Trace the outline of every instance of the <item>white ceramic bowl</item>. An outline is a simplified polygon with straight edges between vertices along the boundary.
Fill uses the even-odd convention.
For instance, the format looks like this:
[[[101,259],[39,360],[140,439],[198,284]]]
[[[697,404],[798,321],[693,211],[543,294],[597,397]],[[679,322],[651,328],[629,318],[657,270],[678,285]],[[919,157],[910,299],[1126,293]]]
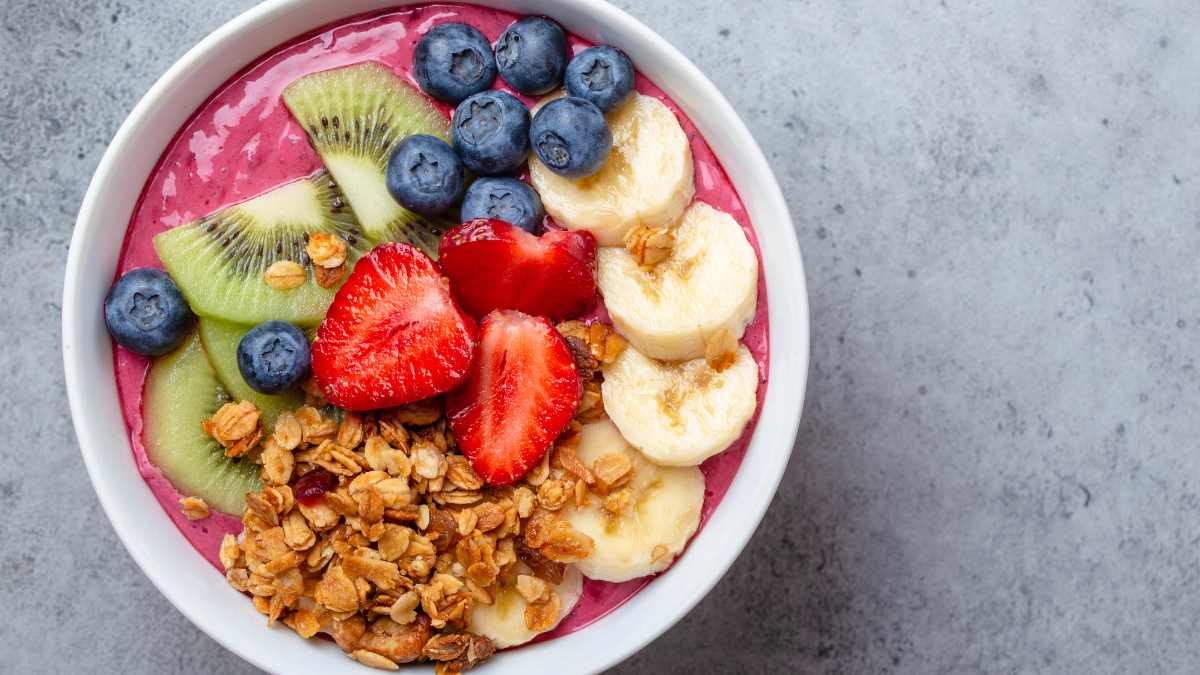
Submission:
[[[113,369],[111,344],[101,307],[114,275],[124,235],[142,187],[169,142],[198,107],[222,84],[260,56],[302,34],[353,15],[409,3],[393,0],[269,0],[226,24],[187,53],[148,92],[115,135],[87,191],[72,239],[66,273],[63,307],[63,346],[67,389],[80,448],[96,492],[118,536],[150,580],[189,619],[224,646],[265,671],[291,675],[362,671],[329,642],[302,639],[282,625],[268,631],[261,614],[230,590],[223,577],[194,551],[161,509],[137,471],[120,410]],[[521,13],[548,15],[582,38],[624,49],[639,70],[666,92],[696,124],[736,187],[760,240],[770,310],[770,382],[760,421],[742,465],[719,509],[674,567],[609,616],[571,635],[494,657],[483,669],[490,674],[542,672],[550,662],[561,675],[596,673],[619,663],[672,626],[714,586],[745,546],[769,504],[788,462],[801,411],[808,366],[809,330],[805,279],[796,239],[783,196],[760,149],[730,105],[707,78],[670,44],[628,15],[600,0],[471,0],[475,4]]]

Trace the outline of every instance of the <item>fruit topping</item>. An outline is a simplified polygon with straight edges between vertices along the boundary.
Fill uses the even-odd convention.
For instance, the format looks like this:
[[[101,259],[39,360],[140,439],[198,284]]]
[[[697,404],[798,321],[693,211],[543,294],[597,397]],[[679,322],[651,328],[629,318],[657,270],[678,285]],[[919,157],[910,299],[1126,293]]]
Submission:
[[[495,51],[496,64],[500,75],[513,89],[527,96],[538,96],[548,93],[562,84],[569,58],[566,36],[562,28],[552,20],[538,16],[530,16],[513,23],[501,36],[496,44]]]
[[[246,332],[239,342],[237,350],[237,361],[240,374],[249,387],[260,394],[279,395],[297,390],[310,372],[310,349],[307,337],[294,325],[284,321],[273,320],[258,325]]]
[[[230,399],[210,365],[197,335],[193,333],[177,350],[154,361],[146,376],[143,403],[143,440],[148,458],[180,493],[200,497],[213,509],[229,514],[240,514],[244,507],[244,494],[261,490],[260,469],[253,461],[226,456],[226,448],[203,430],[202,423],[211,419]]]
[[[587,99],[607,114],[615,112],[627,104],[634,93],[635,83],[635,71],[627,56],[613,47],[601,45],[585,49],[573,58],[567,66],[565,76],[565,87],[570,96]]]
[[[588,232],[550,231],[538,238],[511,224],[497,220],[476,219],[454,228],[443,239],[440,250],[439,265],[451,282],[455,297],[465,312],[480,320],[496,309],[514,310],[559,321],[576,315],[589,306],[596,295],[593,270],[595,251],[594,240]]]
[[[315,469],[297,479],[293,488],[293,493],[297,501],[304,506],[312,507],[321,501],[325,493],[333,489],[337,484],[337,476],[324,469]]]
[[[429,30],[418,42],[414,58],[414,73],[421,88],[431,96],[446,103],[457,104],[471,95],[490,88],[496,77],[496,66],[491,46],[486,37],[477,29],[466,24],[450,22],[438,25]]]
[[[457,442],[479,476],[492,485],[506,485],[522,477],[547,451],[573,417],[580,401],[581,387],[579,374],[569,348],[548,320],[514,311],[498,311],[489,315],[480,326],[479,358],[465,383],[446,396],[446,414]]]
[[[671,226],[677,221],[695,194],[693,163],[689,141],[672,111],[654,97],[637,95],[635,100],[609,117],[613,136],[612,155],[600,171],[585,181],[566,180],[532,156],[529,162],[532,183],[541,197],[546,211],[560,225],[569,229],[586,229],[594,234],[600,246],[622,245],[625,234],[634,227],[641,225],[654,229]]]
[[[666,255],[650,268],[640,266],[636,254],[647,252],[635,238],[630,236],[633,252],[624,247],[602,247],[597,254],[597,282],[614,325],[633,347],[650,358],[672,361],[686,360],[704,357],[709,344],[722,329],[738,339],[753,319],[757,304],[758,260],[740,225],[731,216],[697,200],[672,230],[671,245]],[[648,232],[646,239],[652,242],[657,236]]]
[[[405,404],[438,395],[460,384],[467,376],[475,357],[476,323],[453,301],[450,284],[427,255],[409,244],[393,243],[381,245],[360,260],[338,294],[312,348],[312,370],[329,402],[350,410],[367,410]]]
[[[463,186],[463,165],[453,148],[440,138],[423,134],[415,134],[405,138],[395,145],[388,161],[386,172],[386,188],[391,197],[405,208],[420,214],[431,215],[442,213],[457,201]]]
[[[541,201],[536,192],[527,183],[515,178],[479,178],[466,190],[461,207],[460,218],[465,222],[479,218],[487,218],[505,221],[533,235],[542,233],[544,213]]]
[[[201,342],[219,381],[234,400],[252,402],[260,412],[260,418],[268,432],[274,428],[276,419],[284,411],[296,409],[304,403],[304,394],[299,391],[292,391],[278,396],[262,394],[252,388],[242,376],[238,363],[238,347],[243,337],[252,327],[229,323],[200,316],[198,323]]]
[[[532,148],[538,159],[553,173],[563,178],[575,180],[590,176],[600,171],[605,164],[613,147],[613,135],[601,110],[589,101],[580,98],[566,97],[556,99],[543,105],[533,117],[530,134]]]
[[[529,134],[531,119],[529,109],[516,97],[506,92],[493,90],[479,93],[463,101],[456,110],[452,122],[451,138],[454,147],[466,168],[477,174],[489,176],[509,173],[523,164],[530,150]]]
[[[602,399],[607,413],[626,439],[652,462],[666,466],[693,466],[726,449],[739,437],[755,411],[759,372],[753,357],[745,346],[739,346],[732,363],[719,372],[702,358],[680,363],[668,363],[650,359],[633,349],[624,349],[611,364],[603,365]]]
[[[283,99],[293,116],[308,134],[310,141],[333,176],[362,227],[363,233],[374,245],[390,240],[410,243],[430,253],[435,253],[438,238],[453,224],[436,217],[418,215],[402,207],[388,194],[385,172],[393,146],[409,134],[427,134],[449,140],[449,122],[436,105],[397,75],[377,63],[364,63],[305,76],[289,84],[283,91]]]
[[[186,338],[193,321],[194,316],[188,302],[179,288],[166,272],[151,268],[139,268],[122,275],[112,287],[105,301],[104,310],[106,325],[113,338],[124,348],[142,355],[160,355],[172,351]]]
[[[629,445],[611,420],[583,426],[581,439],[576,451],[579,461],[592,468],[607,494],[601,499],[589,499],[586,504],[567,506],[564,510],[564,521],[592,539],[594,548],[591,555],[575,564],[588,578],[613,582],[619,582],[660,572],[670,566],[698,528],[705,496],[705,478],[698,467],[657,467]]]
[[[346,257],[350,264],[368,250],[354,219],[324,170],[309,178],[291,182],[245,202],[224,208],[213,214],[158,234],[152,241],[164,265],[198,314],[250,325],[277,318],[302,324],[319,323],[335,292],[320,286],[308,275],[313,263],[306,258],[305,245],[312,235],[322,233],[335,236],[347,243]]]

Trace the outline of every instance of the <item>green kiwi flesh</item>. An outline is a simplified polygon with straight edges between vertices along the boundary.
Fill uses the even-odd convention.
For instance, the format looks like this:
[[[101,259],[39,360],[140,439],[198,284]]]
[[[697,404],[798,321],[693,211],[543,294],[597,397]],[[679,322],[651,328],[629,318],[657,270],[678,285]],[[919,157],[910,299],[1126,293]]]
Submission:
[[[449,141],[450,123],[444,114],[422,93],[382,65],[370,62],[309,75],[292,82],[283,90],[283,99],[295,119],[307,132],[310,140],[351,206],[366,236],[376,245],[390,240],[411,243],[436,258],[439,237],[458,222],[447,217],[418,215],[403,208],[388,193],[385,182],[385,171],[391,148],[401,139],[412,134],[429,134]]]
[[[230,401],[230,397],[219,381],[206,355],[198,333],[194,331],[179,348],[153,361],[146,378],[143,402],[143,439],[149,460],[182,495],[201,497],[211,508],[231,515],[240,516],[244,507],[244,494],[261,490],[260,468],[248,456],[235,460],[225,457],[223,448],[202,430],[201,421],[210,418],[220,406]]]
[[[201,341],[217,377],[235,401],[249,400],[260,410],[260,418],[265,428],[264,438],[273,431],[275,421],[281,412],[297,410],[305,401],[303,390],[276,396],[261,394],[251,389],[242,376],[237,363],[237,350],[241,338],[252,326],[234,324],[215,319],[200,317],[198,322]]]
[[[304,249],[309,235],[319,232],[335,235],[346,241],[348,266],[371,249],[327,171],[321,171],[311,177],[288,183],[257,197],[157,235],[152,241],[165,267],[197,314],[251,326],[275,318],[307,326],[321,322],[337,290],[319,287]],[[264,271],[281,259],[294,261],[304,266],[308,278],[300,287],[278,291],[265,283]]]

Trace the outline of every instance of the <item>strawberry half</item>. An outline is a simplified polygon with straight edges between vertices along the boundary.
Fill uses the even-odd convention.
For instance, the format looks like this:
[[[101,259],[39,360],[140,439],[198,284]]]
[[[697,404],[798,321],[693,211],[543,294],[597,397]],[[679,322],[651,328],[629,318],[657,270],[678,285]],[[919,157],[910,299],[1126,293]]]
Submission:
[[[550,447],[576,413],[582,392],[580,377],[570,348],[548,320],[514,311],[496,311],[481,323],[479,359],[466,382],[446,396],[446,413],[456,440],[477,473],[491,485],[505,485],[520,479]]]
[[[592,303],[595,295],[595,238],[588,231],[551,231],[537,237],[501,220],[476,219],[451,229],[442,240],[439,247],[439,267],[452,282],[456,299],[467,313],[479,320],[498,309],[510,309],[559,321],[578,315]]]
[[[338,291],[312,347],[312,371],[330,403],[349,410],[368,410],[399,405],[428,398],[452,389],[466,378],[474,361],[477,326],[455,303],[446,280],[426,253],[405,243],[389,243],[379,246],[357,262],[349,278]]]

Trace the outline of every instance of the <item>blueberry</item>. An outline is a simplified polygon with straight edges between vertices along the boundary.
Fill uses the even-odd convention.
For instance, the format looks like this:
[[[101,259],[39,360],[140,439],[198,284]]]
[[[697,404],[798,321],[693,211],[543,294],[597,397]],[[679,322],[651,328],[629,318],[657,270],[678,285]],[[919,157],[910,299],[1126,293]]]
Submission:
[[[104,311],[106,324],[111,335],[121,346],[135,353],[146,355],[160,355],[172,351],[182,342],[189,332],[194,316],[189,304],[176,284],[166,272],[151,268],[139,268],[122,275],[113,286],[105,300]]]
[[[565,85],[570,96],[584,98],[595,104],[606,114],[619,110],[628,102],[634,93],[635,81],[635,73],[631,62],[621,51],[608,46],[596,46],[584,50],[574,57],[567,66],[565,77]]]
[[[385,180],[388,193],[404,207],[419,214],[431,215],[440,213],[452,206],[459,197],[463,184],[463,166],[458,156],[450,145],[437,137],[421,134],[415,134],[406,137],[394,146],[386,168]]]
[[[491,90],[476,94],[462,102],[455,111],[452,123],[451,139],[454,148],[466,169],[481,175],[496,175],[508,173],[521,165],[529,154],[529,132],[531,121],[529,109],[515,96],[501,91]]]
[[[256,392],[269,395],[278,395],[297,389],[310,373],[311,354],[309,343],[302,331],[287,321],[273,320],[258,325],[246,332],[238,343],[237,356],[238,368],[247,385]]]
[[[601,110],[589,101],[573,97],[564,97],[549,102],[539,109],[532,122],[530,135],[532,148],[539,159],[554,173],[567,179],[580,179],[594,174],[602,168],[611,152],[612,144],[611,130]]]
[[[547,94],[561,84],[568,61],[567,41],[563,29],[556,23],[543,17],[530,16],[512,24],[498,40],[495,51],[496,63],[501,77],[518,92],[528,96]]]
[[[419,84],[430,96],[447,103],[457,104],[471,95],[491,88],[496,76],[496,66],[490,43],[477,28],[461,23],[443,23],[429,30],[418,42],[414,59],[414,71]]]
[[[526,183],[515,178],[479,178],[466,190],[461,209],[461,218],[464,222],[477,218],[490,218],[505,221],[531,234],[537,235],[541,233],[544,211],[538,194]]]

